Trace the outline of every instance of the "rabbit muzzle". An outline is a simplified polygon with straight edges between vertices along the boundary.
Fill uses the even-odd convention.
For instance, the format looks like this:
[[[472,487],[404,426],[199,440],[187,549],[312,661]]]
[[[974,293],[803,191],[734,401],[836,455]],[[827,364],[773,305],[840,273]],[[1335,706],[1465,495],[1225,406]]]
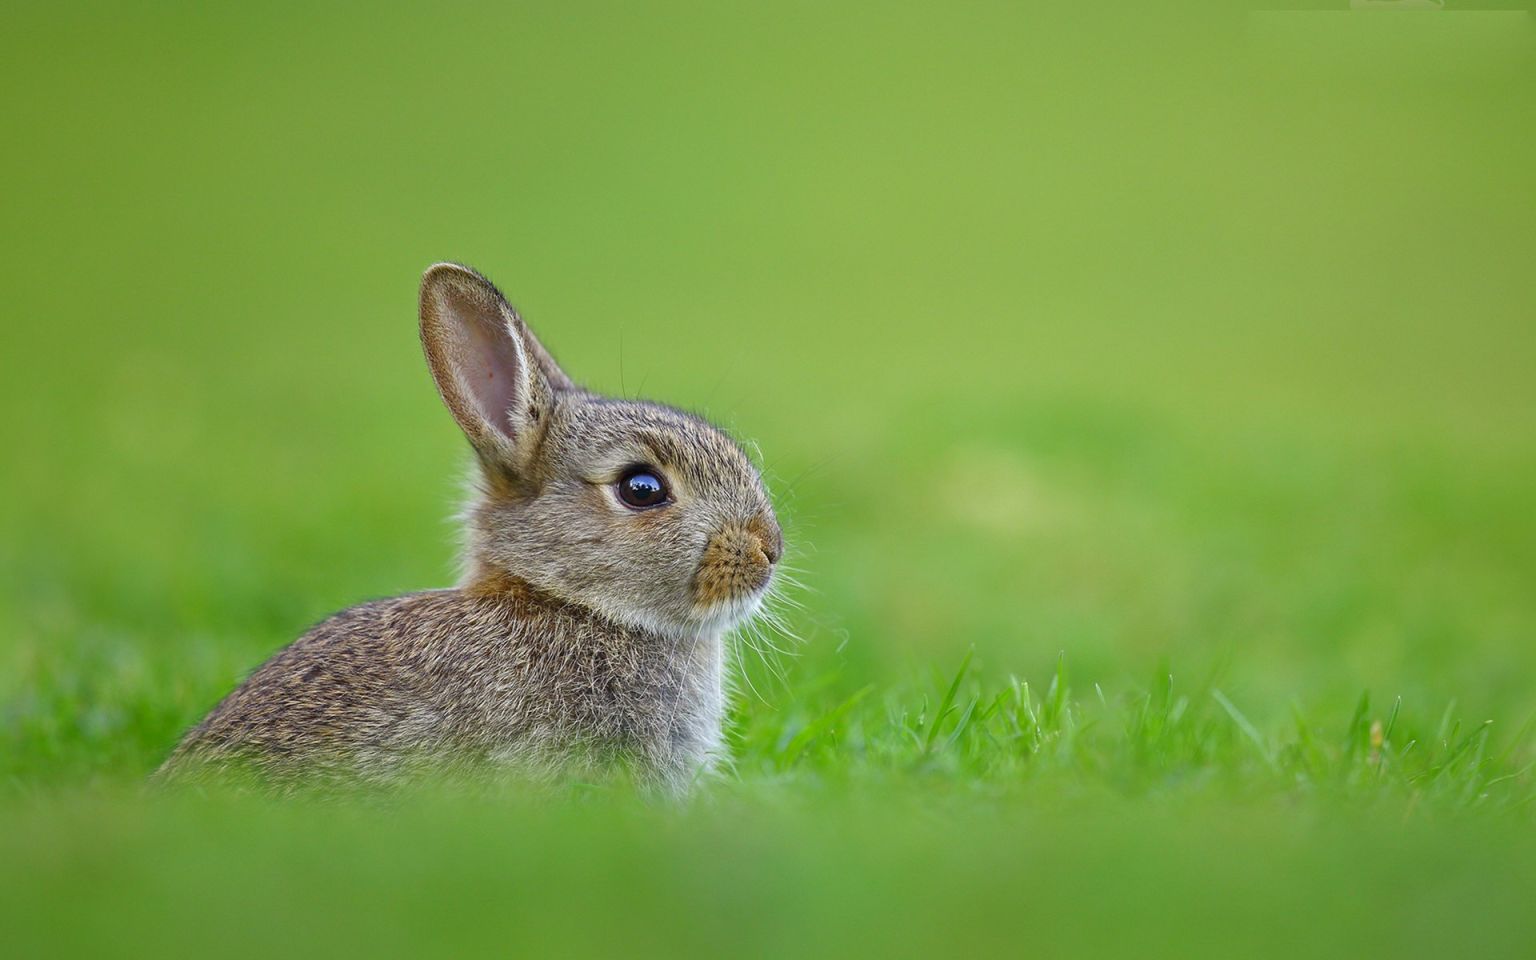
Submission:
[[[703,610],[739,603],[765,591],[771,581],[774,569],[783,552],[782,532],[771,514],[764,511],[743,524],[728,525],[716,531],[710,538],[702,554],[693,585],[695,604]]]

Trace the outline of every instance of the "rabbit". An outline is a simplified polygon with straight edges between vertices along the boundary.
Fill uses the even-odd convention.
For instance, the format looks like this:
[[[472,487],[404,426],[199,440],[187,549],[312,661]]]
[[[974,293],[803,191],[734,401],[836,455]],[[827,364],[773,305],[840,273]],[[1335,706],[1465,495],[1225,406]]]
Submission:
[[[507,770],[543,779],[592,775],[621,765],[642,782],[679,795],[723,762],[722,723],[727,687],[722,635],[760,608],[785,545],[761,475],[729,435],[694,415],[653,403],[610,398],[582,389],[564,372],[494,285],[472,268],[443,262],[426,270],[420,287],[420,337],[437,391],[471,445],[477,462],[475,492],[465,512],[465,572],[458,586],[365,603],[328,618],[263,664],[188,732],[155,776],[162,782],[241,768],[272,784],[398,784],[422,780],[435,768]]]

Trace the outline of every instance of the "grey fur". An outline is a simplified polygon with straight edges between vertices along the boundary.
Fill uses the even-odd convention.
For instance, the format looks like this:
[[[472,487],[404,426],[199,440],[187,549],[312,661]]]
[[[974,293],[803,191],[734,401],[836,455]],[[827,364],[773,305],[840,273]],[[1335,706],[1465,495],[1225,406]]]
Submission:
[[[266,662],[189,732],[156,775],[163,778],[241,766],[275,783],[361,781],[388,784],[418,778],[428,769],[508,769],[539,777],[590,774],[621,760],[645,781],[680,792],[720,760],[725,683],[721,634],[757,609],[782,549],[781,533],[757,472],[740,448],[722,432],[696,417],[654,404],[602,398],[574,385],[489,281],[462,265],[438,264],[424,274],[421,298],[421,339],[438,390],[478,454],[478,491],[466,513],[466,572],[460,587],[363,604],[326,620]],[[641,463],[661,471],[674,502],[641,512],[620,502],[613,487],[626,469]]]

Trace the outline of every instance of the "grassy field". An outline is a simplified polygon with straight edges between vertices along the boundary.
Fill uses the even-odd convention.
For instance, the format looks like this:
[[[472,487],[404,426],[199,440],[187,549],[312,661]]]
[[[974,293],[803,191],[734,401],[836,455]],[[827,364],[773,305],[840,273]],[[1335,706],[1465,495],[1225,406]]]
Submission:
[[[1536,295],[1532,21],[1509,10],[1416,15],[1177,10],[1026,13],[979,5],[576,5],[520,11],[454,4],[353,13],[296,5],[24,8],[0,35],[1,222],[0,430],[0,953],[21,956],[559,953],[569,955],[1524,955],[1536,937]],[[455,505],[467,453],[425,374],[413,324],[419,271],[439,258],[469,261],[494,278],[579,379],[704,412],[758,445],[803,588],[782,655],[739,646],[746,681],[731,720],[734,772],[683,806],[652,803],[612,785],[353,803],[145,794],[141,783],[187,726],[262,658],[326,614],[360,600],[452,582]]]

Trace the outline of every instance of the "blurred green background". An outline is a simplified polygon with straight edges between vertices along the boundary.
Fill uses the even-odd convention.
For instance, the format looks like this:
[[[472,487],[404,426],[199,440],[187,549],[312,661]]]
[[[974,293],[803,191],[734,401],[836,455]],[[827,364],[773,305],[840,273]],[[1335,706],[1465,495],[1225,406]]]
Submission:
[[[0,35],[0,273],[7,315],[0,338],[0,836],[0,886],[32,951],[190,950],[282,914],[329,928],[315,939],[239,941],[252,952],[348,941],[408,953],[517,943],[535,946],[633,951],[948,948],[1222,952],[1259,933],[1281,954],[1304,932],[1276,917],[1314,917],[1319,948],[1509,949],[1536,934],[1509,892],[1530,883],[1532,803],[1487,819],[1448,805],[1425,827],[1410,800],[1385,819],[1248,778],[1233,748],[1180,770],[1180,784],[1235,779],[1236,793],[1149,801],[1144,775],[1063,773],[1047,791],[972,790],[966,767],[864,773],[857,738],[829,737],[813,768],[782,752],[797,730],[868,686],[871,704],[936,700],[968,650],[975,684],[1049,678],[1064,653],[1078,694],[1106,703],[1164,673],[1218,687],[1260,731],[1345,725],[1363,690],[1422,719],[1492,720],[1502,758],[1461,800],[1502,776],[1534,796],[1520,724],[1536,709],[1536,69],[1531,18],[1517,10],[1412,15],[1257,11],[1236,5],[1093,10],[985,4],[190,5],[12,4]],[[419,272],[441,258],[472,263],[498,282],[578,380],[699,410],[759,445],[802,576],[799,652],[777,676],[761,666],[736,719],[740,778],[701,808],[670,811],[610,799],[566,809],[440,806],[389,815],[148,801],[133,786],[234,680],[318,618],[358,600],[450,583],[464,444],[434,395],[413,329]],[[160,911],[200,895],[224,904],[187,929]],[[559,910],[575,902],[614,921],[611,943]]]

